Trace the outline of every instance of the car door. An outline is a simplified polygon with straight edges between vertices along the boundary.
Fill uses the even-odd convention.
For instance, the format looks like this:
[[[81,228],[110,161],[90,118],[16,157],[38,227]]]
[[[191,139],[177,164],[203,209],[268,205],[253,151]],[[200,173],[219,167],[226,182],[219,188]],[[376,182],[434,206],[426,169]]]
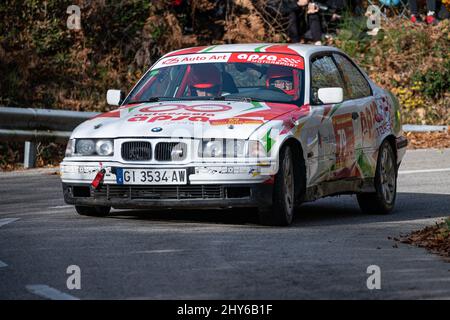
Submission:
[[[336,63],[332,53],[323,53],[325,54],[316,55],[311,58],[311,75],[310,100],[315,117],[320,119],[317,135],[318,135],[318,149],[319,155],[317,163],[318,167],[315,174],[310,177],[318,182],[329,181],[357,176],[355,169],[355,138],[360,130],[358,109],[354,102],[348,99],[347,90],[342,73]],[[323,104],[318,98],[318,89],[328,87],[339,87],[343,88],[344,94],[344,101],[337,104]]]
[[[354,162],[351,176],[357,176],[362,178],[369,177],[373,177],[376,164],[376,157],[373,156],[374,145],[376,141],[375,136],[374,119],[376,110],[376,106],[370,85],[368,81],[357,67],[349,58],[342,54],[338,53],[333,53],[333,58],[341,73],[345,85],[344,100],[349,106],[352,112],[353,140],[355,151],[354,157],[351,158]],[[349,161],[347,165],[351,165]]]
[[[355,112],[354,105],[345,101],[337,104],[323,104],[318,97],[318,91],[320,88],[339,87],[345,91],[345,86],[340,72],[335,63],[331,53],[322,53],[311,57],[310,63],[310,103],[312,108],[313,116],[311,120],[312,125],[305,130],[309,129],[307,142],[306,144],[309,151],[308,155],[313,155],[309,161],[311,168],[309,178],[312,183],[318,183],[337,179],[343,175],[349,175],[344,169],[351,166],[346,163],[354,157],[354,131],[353,126],[352,113]]]

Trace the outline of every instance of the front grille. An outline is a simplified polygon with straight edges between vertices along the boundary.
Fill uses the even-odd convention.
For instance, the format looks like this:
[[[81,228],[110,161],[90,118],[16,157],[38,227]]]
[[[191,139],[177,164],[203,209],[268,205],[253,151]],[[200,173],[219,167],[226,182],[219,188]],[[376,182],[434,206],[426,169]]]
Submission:
[[[152,156],[151,142],[141,141],[130,141],[122,143],[121,150],[121,154],[123,159],[127,161],[142,161],[151,160]]]
[[[168,199],[166,200],[187,199],[218,199],[235,198],[250,197],[250,189],[243,195],[238,196],[229,191],[230,187],[226,187],[219,185],[196,185],[174,186],[130,186],[108,185],[103,185],[92,193],[94,197],[101,197],[111,199],[124,199],[131,200],[136,199],[161,200]]]
[[[187,154],[187,147],[186,143],[180,142],[160,142],[156,144],[155,151],[155,159],[158,161],[180,161],[185,159]]]

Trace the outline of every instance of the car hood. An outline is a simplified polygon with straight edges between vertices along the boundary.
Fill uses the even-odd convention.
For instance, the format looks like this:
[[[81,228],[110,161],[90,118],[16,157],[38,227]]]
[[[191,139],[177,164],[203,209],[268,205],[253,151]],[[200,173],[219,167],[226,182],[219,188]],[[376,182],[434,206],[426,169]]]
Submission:
[[[226,138],[247,139],[257,128],[271,120],[289,112],[297,110],[298,106],[293,104],[279,103],[212,101],[173,101],[169,102],[161,102],[137,104],[130,104],[100,115],[83,123],[74,130],[71,138],[116,138],[139,137],[165,137],[202,138]]]

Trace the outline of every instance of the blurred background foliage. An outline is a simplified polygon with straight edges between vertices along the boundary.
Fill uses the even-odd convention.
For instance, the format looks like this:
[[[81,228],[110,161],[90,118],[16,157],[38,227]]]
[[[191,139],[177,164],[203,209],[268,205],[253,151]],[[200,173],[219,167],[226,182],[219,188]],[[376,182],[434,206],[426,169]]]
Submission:
[[[109,87],[128,91],[150,65],[165,52],[188,46],[229,43],[270,42],[285,42],[289,40],[277,20],[268,16],[264,9],[265,0],[192,0],[190,5],[182,11],[174,9],[170,0],[120,0],[116,1],[100,0],[49,0],[45,1],[29,0],[2,0],[0,7],[0,105],[26,107],[66,109],[84,111],[106,111],[105,93]],[[348,13],[340,24],[337,34],[326,42],[342,49],[355,59],[369,74],[374,81],[396,93],[403,107],[402,112],[405,123],[450,124],[450,21],[442,21],[436,26],[417,25],[413,26],[405,20],[382,21],[382,30],[374,37],[366,34],[366,17],[357,18]],[[77,4],[81,9],[81,30],[68,30],[66,23],[69,16],[66,12],[68,5]],[[54,144],[41,145],[40,161],[44,164],[58,161],[62,153],[56,150]],[[4,168],[6,163],[18,160],[22,155],[9,149],[16,146],[2,144],[0,148],[0,166]],[[186,28],[192,28],[192,32],[186,32]],[[52,154],[56,156],[57,160],[52,160]]]

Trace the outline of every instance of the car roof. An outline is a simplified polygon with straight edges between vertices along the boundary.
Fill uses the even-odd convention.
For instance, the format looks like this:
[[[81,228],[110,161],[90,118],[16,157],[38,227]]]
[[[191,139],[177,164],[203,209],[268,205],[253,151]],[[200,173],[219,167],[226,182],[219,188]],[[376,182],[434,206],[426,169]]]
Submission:
[[[170,52],[163,57],[166,57],[185,54],[206,53],[250,52],[265,53],[273,53],[284,54],[299,55],[305,58],[309,57],[313,53],[325,51],[340,51],[339,49],[329,46],[323,46],[299,44],[273,43],[253,43],[249,44],[230,44],[194,47],[182,49]]]

